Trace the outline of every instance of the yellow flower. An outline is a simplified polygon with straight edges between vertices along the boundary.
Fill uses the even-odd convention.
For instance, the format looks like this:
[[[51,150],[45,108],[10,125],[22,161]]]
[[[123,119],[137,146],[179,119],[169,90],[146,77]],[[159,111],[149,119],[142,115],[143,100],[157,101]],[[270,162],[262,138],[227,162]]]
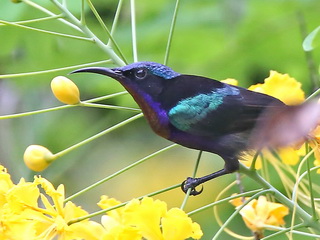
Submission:
[[[101,222],[104,227],[106,231],[101,239],[106,240],[112,239],[131,240],[140,240],[142,239],[142,235],[140,234],[138,229],[134,227],[129,225],[125,225],[124,222],[123,216],[124,208],[122,207],[107,212],[107,215],[102,216]],[[113,198],[110,198],[104,195],[100,197],[102,198],[98,204],[102,209],[107,209],[114,206],[121,204],[121,202]]]
[[[87,220],[82,220],[84,221],[74,223],[70,225],[68,224],[70,220],[88,215],[88,213],[80,207],[69,201],[64,204],[65,196],[64,187],[61,183],[56,190],[51,183],[45,179],[40,177],[36,177],[34,182],[42,187],[46,195],[42,194],[40,196],[42,202],[43,208],[29,206],[33,212],[29,214],[29,218],[36,220],[36,225],[37,235],[43,239],[53,239],[57,236],[61,237],[61,239],[100,239],[100,236],[103,234],[104,230],[102,226],[94,222]]]
[[[62,184],[56,190],[51,183],[45,179],[36,176],[34,182],[26,182],[22,177],[17,185],[11,182],[10,176],[0,164],[0,239],[43,239],[47,240],[56,239],[61,239],[68,240],[75,239],[100,240],[105,231],[102,225],[93,221],[85,220],[69,224],[70,220],[85,216],[89,213],[69,201],[65,204],[64,187]],[[42,189],[40,192],[39,185]]]
[[[315,156],[314,165],[316,166],[320,166],[320,145],[319,147],[320,141],[320,126],[317,126],[310,134],[310,139],[309,143],[310,147],[314,150],[314,158]],[[318,168],[317,173],[320,174],[320,169],[319,170]]]
[[[295,165],[299,162],[301,154],[300,155],[301,150],[297,150],[291,147],[286,147],[284,148],[280,148],[278,151],[278,153],[283,163],[294,166]],[[302,149],[304,147],[303,145]]]
[[[228,78],[226,79],[221,81],[221,82],[236,86],[238,86],[238,81],[236,79]]]
[[[63,103],[71,105],[80,103],[80,95],[79,90],[75,83],[73,82],[69,79],[63,76],[59,76],[54,78],[51,82],[51,88],[53,93],[57,99]]]
[[[6,197],[7,204],[9,205],[10,209],[13,213],[20,213],[25,210],[29,207],[37,207],[38,203],[38,198],[40,194],[39,189],[38,189],[36,184],[31,182],[27,182],[22,178],[17,185],[15,185],[7,192]],[[28,194],[25,193],[28,192]]]
[[[37,198],[39,195],[39,191],[35,184],[26,182],[22,178],[17,185],[13,184],[10,179],[10,175],[6,173],[4,167],[0,166],[2,170],[0,177],[1,181],[4,185],[1,184],[0,190],[1,188],[0,221],[0,239],[35,239],[36,235],[35,228],[35,222],[29,219],[27,213],[29,210],[28,205],[33,206],[33,207],[37,205]]]
[[[158,200],[153,200],[152,198],[146,197],[140,201],[137,199],[132,200],[126,205],[124,214],[125,224],[130,225],[136,226],[141,232],[143,236],[149,239],[162,239],[162,235],[159,224],[161,218],[166,214],[167,206],[165,202]]]
[[[185,212],[178,208],[171,208],[162,219],[161,221],[162,225],[163,237],[166,240],[182,240],[191,237],[195,239],[199,239],[201,238],[203,234],[201,230],[200,225],[194,222],[192,222],[191,218],[189,218]]]
[[[52,161],[54,161],[56,157],[46,148],[42,146],[38,145],[30,145],[25,151],[23,156],[25,164],[26,164],[28,168],[34,171],[42,171],[48,167]]]
[[[4,167],[0,165],[0,208],[7,202],[6,199],[6,194],[14,185],[12,181],[11,180],[11,176],[9,175]]]
[[[285,224],[283,217],[289,214],[289,209],[282,204],[278,203],[269,202],[265,196],[260,196],[259,198],[251,201],[239,211],[247,227],[253,231],[259,233],[266,229],[268,225],[275,226],[279,226]]]
[[[102,217],[102,224],[106,227],[107,233],[103,239],[141,239],[141,237],[152,240],[177,240],[190,238],[198,239],[203,235],[199,225],[195,223],[180,209],[174,208],[167,211],[167,206],[165,202],[158,200],[154,200],[150,197],[146,197],[141,200],[133,199],[123,207],[108,212],[107,215]],[[114,199],[108,199],[104,195],[98,205],[105,209],[119,204],[119,202]]]
[[[257,84],[250,87],[247,89],[254,91],[266,94],[274,97],[279,99],[285,103],[289,105],[296,105],[300,104],[305,100],[305,96],[303,90],[301,89],[301,85],[298,81],[291,77],[287,74],[282,74],[275,71],[270,71],[270,77],[266,78],[263,84]]]

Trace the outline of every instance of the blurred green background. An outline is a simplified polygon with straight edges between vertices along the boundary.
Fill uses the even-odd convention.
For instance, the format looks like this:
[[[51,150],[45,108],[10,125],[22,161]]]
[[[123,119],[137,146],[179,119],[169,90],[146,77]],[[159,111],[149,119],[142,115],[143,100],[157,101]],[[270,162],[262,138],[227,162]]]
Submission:
[[[228,78],[236,78],[241,86],[246,87],[264,80],[271,70],[287,73],[301,82],[307,95],[320,84],[310,78],[310,66],[302,47],[302,42],[305,36],[320,24],[320,1],[316,0],[271,0],[267,1],[247,0],[228,0],[222,1],[202,0],[196,1],[187,0],[181,1],[169,59],[168,65],[178,72],[205,76],[221,80]],[[55,153],[95,134],[133,115],[129,112],[111,110],[75,107],[64,110],[21,118],[0,121],[0,163],[6,167],[16,182],[22,177],[31,181],[35,173],[25,167],[22,158],[25,148],[33,143],[45,146]],[[59,159],[40,174],[56,185],[64,183],[68,196],[171,143],[155,135],[149,128],[144,119],[140,119],[76,150]],[[39,71],[108,59],[109,57],[95,45],[84,41],[68,39],[22,29],[15,27],[1,25],[0,30],[0,74],[21,73]],[[89,211],[98,210],[96,204],[102,194],[124,201],[179,183],[192,174],[194,165],[198,152],[181,147],[177,147],[134,168],[76,199],[75,202]],[[153,61],[163,63],[166,46],[175,2],[168,0],[156,0],[150,1],[136,0],[138,55],[140,61]],[[54,73],[12,78],[4,78],[0,80],[0,115],[23,112],[61,105],[53,96],[50,89],[50,80],[57,75],[67,75],[69,71],[62,71]],[[122,91],[122,87],[116,81],[95,75],[78,74],[70,76],[80,88],[82,100]],[[205,183],[203,194],[189,199],[186,210],[189,211],[214,201],[217,194],[236,178],[234,174]],[[0,20],[13,21],[28,20],[46,15],[22,3],[18,4],[2,0],[0,4]],[[119,25],[114,36],[129,62],[133,62],[130,21],[130,5],[127,1],[121,14]],[[191,217],[202,225],[205,235],[202,239],[210,239],[219,227],[216,222],[211,209]],[[96,0],[92,1],[107,25],[111,27],[117,3],[113,0]],[[222,168],[223,161],[212,154],[204,153],[198,175],[204,175]],[[184,196],[179,188],[155,197],[168,202],[169,207],[180,206]],[[65,33],[76,33],[62,23],[54,20],[28,25]],[[88,26],[105,42],[107,38],[88,8],[87,15]],[[102,102],[126,106],[137,106],[129,95]],[[239,233],[250,235],[239,217],[230,228]],[[222,219],[226,219],[233,212],[233,207],[227,203],[219,206]],[[308,57],[315,65],[317,70],[320,59],[319,49],[315,49]],[[69,1],[69,9],[75,14],[79,16],[81,1]],[[36,1],[51,11],[57,12],[51,1]],[[245,190],[254,189],[249,180]],[[227,239],[233,239],[227,235],[222,235]],[[240,191],[234,187],[233,192]]]

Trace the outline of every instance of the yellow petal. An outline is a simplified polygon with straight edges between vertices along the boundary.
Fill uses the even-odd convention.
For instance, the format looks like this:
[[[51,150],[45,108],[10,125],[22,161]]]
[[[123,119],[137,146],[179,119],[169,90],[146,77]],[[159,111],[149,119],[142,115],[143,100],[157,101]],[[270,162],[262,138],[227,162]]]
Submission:
[[[248,199],[250,198],[248,197],[243,198],[245,197],[237,197],[239,198],[235,198],[229,201],[233,206],[237,207],[243,205],[244,202]],[[230,196],[233,196],[238,195],[235,193]]]
[[[53,93],[57,99],[63,103],[71,105],[80,103],[80,95],[79,90],[75,83],[73,82],[69,79],[63,76],[59,76],[54,78],[51,82],[51,88]]]
[[[15,186],[12,181],[11,178],[10,174],[8,174],[5,168],[1,165],[0,166],[0,207],[4,205],[7,202],[6,198],[6,194],[9,190],[10,189]]]
[[[100,199],[100,200],[97,205],[103,209],[107,209],[114,206],[121,204],[122,203],[114,198],[109,198],[108,196],[104,195],[102,195]],[[107,215],[119,221],[120,221],[121,217],[122,217],[123,207],[121,207],[107,212]]]
[[[257,231],[259,229],[258,224],[259,226],[260,222],[258,222],[257,216],[255,210],[254,206],[253,208],[253,203],[258,200],[254,199],[240,210],[240,213],[247,227],[253,231]]]
[[[20,179],[19,183],[9,190],[7,194],[7,200],[10,207],[11,211],[18,213],[29,207],[37,207],[38,203],[38,199],[40,195],[39,189],[37,188],[37,184],[29,182],[25,182],[24,178]]]
[[[143,236],[148,239],[163,239],[160,228],[160,219],[166,214],[167,206],[165,202],[158,200],[154,200],[149,197],[145,197],[140,201],[136,199],[131,200],[125,207],[124,212],[123,218],[124,224],[134,226],[138,228]]]
[[[270,71],[270,77],[266,78],[263,84],[259,84],[249,87],[249,90],[255,91],[269,95],[279,99],[285,103],[289,105],[294,105],[301,104],[305,100],[305,96],[303,91],[301,87],[301,83],[287,74],[282,74],[275,71]]]
[[[162,225],[163,236],[165,240],[183,240],[189,238],[200,239],[203,234],[200,227],[197,223],[193,223],[191,219],[185,212],[180,209],[176,208],[171,208],[167,213],[162,219],[161,221]]]
[[[226,79],[221,81],[221,82],[232,85],[237,86],[238,86],[238,81],[235,79],[230,78]]]
[[[264,229],[264,225],[269,225],[278,226],[284,224],[283,217],[289,214],[289,209],[282,204],[278,203],[269,202],[265,196],[260,196],[257,200],[255,199],[248,203],[244,208],[239,211],[248,228],[255,232],[259,232]]]
[[[295,165],[299,162],[300,158],[299,153],[296,149],[295,151],[292,147],[288,147],[284,148],[280,148],[278,151],[278,153],[282,161],[286,164],[291,165]]]
[[[93,221],[83,221],[70,225],[68,234],[67,239],[76,239],[95,240],[101,240],[101,237],[105,232],[104,228],[99,224]]]
[[[25,151],[23,156],[25,164],[27,165],[27,167],[34,171],[42,171],[47,168],[50,164],[55,158],[55,156],[46,148],[42,146],[38,145],[30,145]]]

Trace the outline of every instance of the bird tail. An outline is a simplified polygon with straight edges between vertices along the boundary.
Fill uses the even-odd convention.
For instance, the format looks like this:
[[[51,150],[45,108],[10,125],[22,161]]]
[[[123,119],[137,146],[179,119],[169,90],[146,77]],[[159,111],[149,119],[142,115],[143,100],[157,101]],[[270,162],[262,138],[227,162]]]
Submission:
[[[272,108],[269,108],[261,114],[258,121],[249,138],[249,147],[253,149],[261,149],[265,147],[275,148],[287,146],[295,144],[301,141],[307,140],[310,133],[313,130],[320,124],[320,103],[309,101],[311,102],[306,102],[300,105],[290,106],[285,105]]]

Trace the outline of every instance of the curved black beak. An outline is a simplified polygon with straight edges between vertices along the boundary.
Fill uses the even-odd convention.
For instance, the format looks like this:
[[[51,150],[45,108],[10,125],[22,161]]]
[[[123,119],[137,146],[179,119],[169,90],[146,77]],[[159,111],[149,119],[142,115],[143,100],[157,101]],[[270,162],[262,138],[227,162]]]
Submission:
[[[123,76],[121,71],[117,69],[113,69],[101,67],[86,67],[88,68],[84,68],[72,71],[70,74],[83,72],[94,73],[108,76],[113,78],[117,80],[121,79]]]

